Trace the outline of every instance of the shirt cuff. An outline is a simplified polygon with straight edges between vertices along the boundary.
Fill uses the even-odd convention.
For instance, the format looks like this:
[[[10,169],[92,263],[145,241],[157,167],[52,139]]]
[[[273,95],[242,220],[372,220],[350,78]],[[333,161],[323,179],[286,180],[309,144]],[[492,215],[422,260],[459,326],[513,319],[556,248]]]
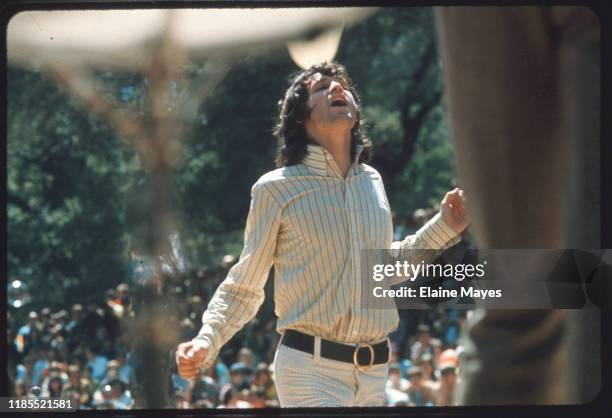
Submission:
[[[461,237],[458,233],[448,226],[439,213],[437,213],[434,217],[427,222],[424,226],[417,231],[416,235],[423,240],[430,249],[443,249],[460,241]]]
[[[204,341],[208,347],[207,355],[203,361],[201,365],[201,369],[208,369],[214,362],[218,354],[218,350],[214,342],[214,331],[208,324],[204,324],[197,336],[192,339],[197,340]]]

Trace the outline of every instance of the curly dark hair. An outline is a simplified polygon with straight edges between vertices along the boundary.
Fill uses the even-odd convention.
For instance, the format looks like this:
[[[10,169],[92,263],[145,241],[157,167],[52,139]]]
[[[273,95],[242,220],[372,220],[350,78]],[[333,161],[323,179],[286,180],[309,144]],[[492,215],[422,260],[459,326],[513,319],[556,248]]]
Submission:
[[[274,130],[274,134],[278,140],[278,147],[276,159],[276,166],[281,167],[300,164],[307,154],[307,143],[314,143],[307,135],[303,123],[310,114],[311,110],[307,104],[309,96],[308,85],[311,76],[318,73],[339,78],[346,83],[357,104],[357,121],[351,132],[351,158],[354,159],[355,150],[357,145],[362,145],[363,149],[358,162],[369,162],[372,155],[372,144],[365,134],[364,121],[361,117],[361,101],[344,66],[335,62],[324,62],[313,66],[290,77],[290,87],[285,91],[284,98],[279,101],[279,120]]]

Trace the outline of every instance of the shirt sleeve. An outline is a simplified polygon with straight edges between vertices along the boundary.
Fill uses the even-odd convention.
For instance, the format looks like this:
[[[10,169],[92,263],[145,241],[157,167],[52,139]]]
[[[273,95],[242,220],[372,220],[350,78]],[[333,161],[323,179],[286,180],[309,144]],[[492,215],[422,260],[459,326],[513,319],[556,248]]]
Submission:
[[[439,212],[430,220],[414,234],[407,236],[403,241],[396,241],[392,243],[391,252],[393,257],[405,260],[412,264],[427,263],[433,261],[441,251],[449,247],[458,243],[461,239],[461,235],[456,232],[444,222]],[[389,284],[394,285],[400,283],[409,278],[394,276]]]
[[[251,190],[252,198],[244,235],[244,246],[238,263],[233,266],[225,280],[218,287],[202,317],[202,326],[198,334],[194,339],[204,340],[208,345],[208,354],[201,367],[206,368],[211,366],[216,358],[222,346],[249,321],[255,316],[264,299],[264,287],[274,258],[280,221],[281,207],[269,192],[258,181]]]

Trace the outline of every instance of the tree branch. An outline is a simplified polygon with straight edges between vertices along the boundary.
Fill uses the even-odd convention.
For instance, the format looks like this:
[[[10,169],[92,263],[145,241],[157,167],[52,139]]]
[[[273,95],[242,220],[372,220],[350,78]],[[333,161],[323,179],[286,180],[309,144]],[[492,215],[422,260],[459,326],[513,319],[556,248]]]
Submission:
[[[413,115],[411,111],[411,103],[415,102],[417,96],[416,92],[421,89],[427,74],[433,64],[435,64],[436,54],[435,43],[432,37],[423,55],[420,64],[412,76],[413,81],[410,86],[406,91],[404,105],[401,110],[400,116],[404,133],[402,144],[402,151],[395,158],[390,161],[389,168],[387,172],[387,181],[391,181],[401,173],[412,158],[414,151],[415,144],[422,126],[428,114],[439,102],[442,92],[438,89],[432,93],[427,101],[421,102],[418,111]]]

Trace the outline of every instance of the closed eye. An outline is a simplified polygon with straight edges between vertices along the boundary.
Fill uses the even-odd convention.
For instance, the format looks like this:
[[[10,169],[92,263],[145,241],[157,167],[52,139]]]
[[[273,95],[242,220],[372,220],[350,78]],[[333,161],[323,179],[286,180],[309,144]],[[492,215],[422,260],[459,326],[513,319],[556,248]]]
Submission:
[[[319,91],[325,89],[329,87],[330,83],[329,81],[322,81],[317,84],[314,85],[313,90],[314,91]],[[340,84],[342,88],[344,91],[348,91],[348,89],[346,85],[342,82]]]

